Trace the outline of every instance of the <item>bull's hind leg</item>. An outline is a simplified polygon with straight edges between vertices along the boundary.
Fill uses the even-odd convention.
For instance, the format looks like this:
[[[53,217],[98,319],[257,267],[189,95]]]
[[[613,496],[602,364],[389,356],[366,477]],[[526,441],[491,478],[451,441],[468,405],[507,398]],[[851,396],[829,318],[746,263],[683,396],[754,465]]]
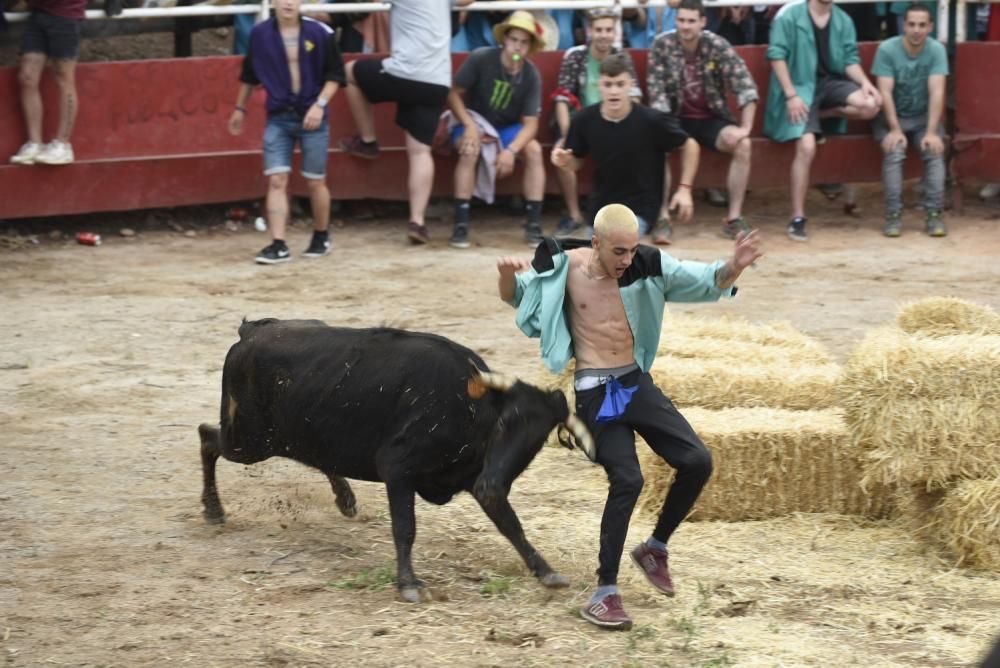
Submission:
[[[336,505],[343,515],[347,517],[354,517],[357,513],[357,505],[355,496],[349,482],[344,478],[329,471],[323,471],[330,481],[331,486],[336,498]]]
[[[203,489],[202,498],[204,518],[210,523],[218,524],[225,522],[225,514],[217,492],[215,471],[217,459],[221,456],[220,437],[220,429],[216,426],[201,424],[198,429],[201,442],[200,448],[203,471]]]
[[[505,490],[491,486],[476,484],[471,492],[489,518],[493,521],[497,528],[513,545],[531,571],[544,586],[552,588],[563,588],[568,586],[568,581],[553,570],[542,556],[527,540],[518,517],[509,503]]]

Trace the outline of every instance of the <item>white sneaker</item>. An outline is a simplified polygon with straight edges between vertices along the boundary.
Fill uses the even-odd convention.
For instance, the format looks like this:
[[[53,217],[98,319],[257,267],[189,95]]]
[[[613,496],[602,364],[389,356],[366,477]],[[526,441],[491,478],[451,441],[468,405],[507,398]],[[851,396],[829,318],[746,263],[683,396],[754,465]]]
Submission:
[[[40,143],[30,141],[25,143],[15,155],[10,158],[11,164],[28,165],[34,164],[43,147]]]
[[[981,199],[991,199],[1000,195],[1000,183],[988,183],[983,186],[979,194]]]
[[[36,163],[51,165],[62,165],[71,164],[74,160],[74,155],[71,144],[57,140],[54,140],[44,146],[35,158]]]

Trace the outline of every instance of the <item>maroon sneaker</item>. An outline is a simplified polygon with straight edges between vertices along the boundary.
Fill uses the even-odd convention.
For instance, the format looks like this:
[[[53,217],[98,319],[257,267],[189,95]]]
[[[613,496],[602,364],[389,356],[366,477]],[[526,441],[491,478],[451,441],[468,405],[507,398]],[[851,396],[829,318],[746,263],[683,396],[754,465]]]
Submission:
[[[630,630],[633,623],[623,609],[620,594],[611,594],[594,603],[587,603],[580,611],[581,616],[588,621],[600,627],[617,630]]]
[[[415,245],[421,245],[429,243],[430,239],[426,226],[413,221],[408,224],[407,236],[411,243]]]
[[[673,597],[675,593],[668,565],[668,553],[648,547],[644,541],[631,551],[630,555],[635,564],[643,571],[648,581],[658,590],[669,597]]]
[[[356,157],[367,159],[374,159],[379,158],[380,152],[377,142],[369,144],[364,143],[359,135],[354,135],[348,138],[342,138],[339,142],[340,147],[344,152]]]

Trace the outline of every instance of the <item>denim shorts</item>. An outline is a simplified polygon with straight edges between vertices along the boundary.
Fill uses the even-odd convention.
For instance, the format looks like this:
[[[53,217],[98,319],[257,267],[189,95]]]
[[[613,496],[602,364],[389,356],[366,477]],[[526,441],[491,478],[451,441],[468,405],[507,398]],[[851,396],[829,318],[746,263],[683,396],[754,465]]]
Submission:
[[[522,123],[518,123],[497,129],[499,137],[501,148],[506,148],[516,137],[523,127]],[[464,135],[464,125],[458,124],[452,129],[451,140],[453,144],[457,144],[458,140]]]
[[[269,115],[266,124],[263,142],[264,175],[268,176],[291,172],[293,150],[296,142],[299,142],[302,153],[302,162],[301,175],[307,179],[325,179],[329,143],[329,128],[326,116],[317,130],[307,131],[302,127],[304,115],[294,111],[284,111]]]

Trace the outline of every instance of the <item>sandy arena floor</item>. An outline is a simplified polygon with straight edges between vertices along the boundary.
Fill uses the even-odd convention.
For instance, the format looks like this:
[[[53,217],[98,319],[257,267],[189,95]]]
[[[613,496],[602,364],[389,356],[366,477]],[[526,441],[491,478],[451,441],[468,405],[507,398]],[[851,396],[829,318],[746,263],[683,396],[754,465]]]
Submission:
[[[404,245],[401,218],[356,222],[335,231],[335,252],[323,259],[262,268],[251,261],[266,239],[248,226],[230,232],[200,211],[172,213],[175,230],[146,213],[19,223],[0,255],[0,426],[5,448],[0,473],[0,664],[10,666],[625,666],[971,666],[1000,630],[1000,576],[954,569],[938,555],[927,554],[900,527],[837,516],[804,515],[759,523],[685,523],[672,542],[672,562],[680,594],[672,601],[654,594],[627,560],[622,567],[622,596],[637,625],[630,633],[604,633],[575,616],[592,585],[604,485],[601,472],[576,453],[547,447],[514,487],[512,499],[530,539],[573,584],[567,591],[547,592],[528,575],[517,556],[467,495],[440,509],[419,501],[415,568],[439,596],[435,602],[412,606],[394,600],[394,557],[384,491],[378,484],[354,483],[362,512],[352,521],[338,515],[323,475],[279,459],[249,467],[220,462],[220,492],[230,519],[222,528],[201,521],[197,425],[217,416],[221,365],[242,317],[308,317],[348,326],[392,325],[441,333],[477,349],[494,368],[545,384],[535,341],[524,338],[495,294],[495,257],[525,251],[515,217],[477,210],[473,249],[449,250],[445,222],[431,224],[436,243],[424,249]],[[723,304],[677,306],[677,311],[787,321],[825,343],[841,361],[867,329],[890,321],[899,302],[930,295],[958,295],[1000,308],[1000,210],[972,201],[964,217],[950,219],[950,236],[937,240],[918,233],[919,213],[909,213],[901,240],[881,238],[874,194],[864,199],[868,219],[842,219],[838,206],[814,197],[811,243],[796,245],[783,237],[784,199],[764,193],[752,196],[749,207],[765,235],[767,256],[741,280],[739,297]],[[716,234],[718,211],[701,206],[698,222],[679,230],[673,252],[681,258],[714,259],[729,253],[730,244]],[[94,249],[48,236],[56,224],[69,234],[86,227],[104,232],[107,243]],[[628,543],[646,536],[650,519],[636,516]],[[296,255],[308,241],[302,224],[289,237]],[[139,232],[132,239],[117,236],[125,223]],[[37,233],[39,245],[19,243]]]

